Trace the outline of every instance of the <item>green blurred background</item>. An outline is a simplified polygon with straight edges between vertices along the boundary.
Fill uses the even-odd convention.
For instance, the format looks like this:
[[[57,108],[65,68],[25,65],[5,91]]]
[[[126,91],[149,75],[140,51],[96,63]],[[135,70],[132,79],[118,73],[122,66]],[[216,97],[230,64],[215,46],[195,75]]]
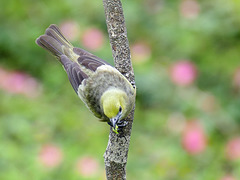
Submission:
[[[240,0],[234,0],[134,0],[123,1],[123,5],[136,79],[137,89],[137,98],[135,116],[127,167],[127,177],[131,180],[236,180],[240,178],[240,47]],[[60,64],[47,52],[35,44],[35,39],[42,34],[50,24],[57,24],[74,45],[85,49],[113,64],[111,50],[108,38],[102,0],[44,0],[40,1],[28,0],[0,1],[0,180],[24,180],[28,179],[41,180],[64,180],[87,179],[100,180],[105,179],[103,154],[107,146],[109,127],[106,123],[101,123],[92,115],[78,98],[71,86],[65,73]]]

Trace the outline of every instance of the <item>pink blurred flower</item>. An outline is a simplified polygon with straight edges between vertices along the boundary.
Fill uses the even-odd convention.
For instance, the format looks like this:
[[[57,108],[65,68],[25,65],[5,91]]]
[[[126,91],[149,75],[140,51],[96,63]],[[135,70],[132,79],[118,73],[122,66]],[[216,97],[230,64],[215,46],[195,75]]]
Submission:
[[[93,29],[88,29],[88,30],[84,32],[82,39],[82,42],[85,47],[91,50],[95,50],[94,51],[99,49],[103,46],[104,40],[104,36],[102,32],[99,29],[95,28],[91,28]]]
[[[77,172],[83,176],[88,177],[90,177],[96,175],[99,169],[99,165],[97,161],[94,158],[85,156],[85,157],[80,158],[77,162],[76,166]]]
[[[193,19],[197,17],[198,16],[200,11],[200,7],[199,3],[195,0],[182,0],[181,4],[180,5],[180,12],[182,16],[189,19]]]
[[[39,159],[40,163],[44,165],[47,168],[53,168],[58,166],[62,161],[63,156],[62,153],[61,149],[55,145],[51,144],[47,144],[47,145],[42,146],[41,150],[39,154]]]
[[[195,80],[197,75],[197,71],[195,66],[192,62],[185,60],[181,60],[172,65],[172,67],[170,69],[170,77],[173,83],[180,86],[186,86],[192,84]]]
[[[226,148],[226,155],[228,159],[233,160],[239,160],[240,158],[240,137],[237,137],[230,139],[231,140],[227,143]]]
[[[235,72],[233,76],[233,81],[232,81],[234,88],[238,89],[239,91],[240,87],[240,67],[238,67]]]
[[[34,98],[40,95],[42,90],[42,88],[38,81],[34,78],[29,76],[30,77],[26,78],[24,83],[25,87],[22,92],[22,94],[23,94],[28,97],[30,98]]]
[[[149,60],[149,59],[151,55],[151,51],[150,47],[145,43],[143,42],[140,42],[133,44],[131,47],[132,60],[137,63],[145,62],[145,61]]]
[[[184,149],[190,154],[195,155],[201,153],[206,149],[207,143],[206,136],[202,127],[197,121],[190,121],[192,122],[188,122],[183,132],[182,139],[182,144]]]
[[[64,21],[60,26],[60,29],[66,38],[71,41],[77,40],[77,39],[79,35],[79,28],[76,22],[71,20],[66,20],[68,21]]]
[[[227,175],[226,175],[219,180],[238,180],[236,178],[229,174]]]
[[[8,80],[9,74],[9,72],[3,68],[1,66],[0,69],[0,87],[1,89],[5,89],[8,85],[7,86],[8,83],[7,78]]]
[[[41,90],[41,85],[37,82],[38,81],[26,73],[20,72],[14,72],[8,71],[2,68],[0,68],[0,88],[10,93],[15,94],[23,94],[28,97],[36,97],[40,94]]]

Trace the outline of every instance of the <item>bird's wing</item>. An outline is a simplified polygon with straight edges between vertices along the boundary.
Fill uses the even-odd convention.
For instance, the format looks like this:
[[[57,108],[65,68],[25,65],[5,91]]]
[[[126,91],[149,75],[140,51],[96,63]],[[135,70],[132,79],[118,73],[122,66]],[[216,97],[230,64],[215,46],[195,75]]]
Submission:
[[[88,56],[80,56],[77,61],[78,61],[79,64],[92,71],[96,71],[96,70],[99,66],[106,65],[110,65],[106,63],[103,62],[103,60],[102,62],[100,58],[96,58]]]
[[[62,63],[67,74],[70,82],[73,88],[78,95],[78,90],[79,86],[82,82],[83,80],[88,78],[88,76],[80,69],[79,64],[70,60],[66,55],[62,55],[60,59],[61,63]]]
[[[99,66],[104,65],[110,65],[110,64],[98,57],[80,48],[73,48],[74,53],[75,53],[80,56],[77,60],[79,64],[92,71],[95,71]]]

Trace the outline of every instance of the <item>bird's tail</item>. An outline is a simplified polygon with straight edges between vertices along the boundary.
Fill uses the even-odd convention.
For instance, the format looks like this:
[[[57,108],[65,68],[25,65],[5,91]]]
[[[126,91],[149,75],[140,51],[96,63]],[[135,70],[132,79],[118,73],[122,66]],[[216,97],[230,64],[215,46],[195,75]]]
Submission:
[[[60,59],[61,55],[63,55],[72,56],[69,54],[71,54],[73,47],[69,41],[64,37],[60,30],[56,25],[52,24],[46,29],[45,34],[36,39],[36,44],[37,44],[45,49],[49,51],[55,56]]]

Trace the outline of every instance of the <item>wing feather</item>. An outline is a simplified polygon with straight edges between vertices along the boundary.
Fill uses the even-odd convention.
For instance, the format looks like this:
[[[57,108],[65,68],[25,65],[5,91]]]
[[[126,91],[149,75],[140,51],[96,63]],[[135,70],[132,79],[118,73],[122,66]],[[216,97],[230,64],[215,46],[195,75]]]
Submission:
[[[88,76],[80,69],[79,64],[70,60],[67,56],[63,55],[62,54],[60,61],[61,59],[61,61],[68,76],[70,82],[73,88],[78,95],[78,90],[79,86],[83,81],[83,80],[88,78]]]
[[[99,66],[104,65],[111,65],[102,59],[84,50],[80,48],[73,48],[73,50],[76,54],[80,56],[77,61],[79,61],[77,62],[86,68],[90,70],[95,71]]]
[[[107,64],[103,62],[98,59],[92,57],[86,56],[80,56],[78,59],[78,63],[87,68],[88,69],[93,70],[91,71],[96,71],[97,68],[102,65],[106,65]]]

